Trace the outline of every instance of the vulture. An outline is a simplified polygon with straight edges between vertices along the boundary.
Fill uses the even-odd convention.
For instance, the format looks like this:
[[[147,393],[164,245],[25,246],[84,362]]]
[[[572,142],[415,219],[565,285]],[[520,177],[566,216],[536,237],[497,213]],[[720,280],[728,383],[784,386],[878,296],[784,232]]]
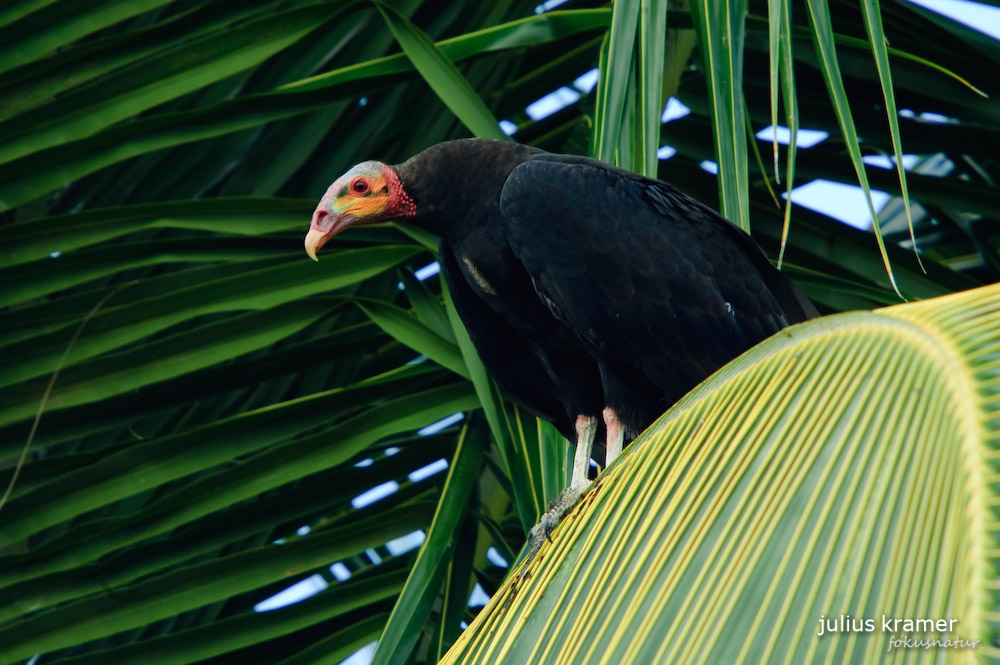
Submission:
[[[782,328],[818,315],[812,304],[769,260],[750,236],[711,209],[669,185],[590,158],[555,154],[515,143],[481,139],[465,139],[436,144],[397,166],[369,160],[354,166],[329,187],[314,212],[304,246],[311,259],[335,235],[350,227],[395,220],[412,224],[439,236],[439,263],[454,304],[485,367],[518,405],[553,424],[576,445],[571,482],[531,532],[530,561],[554,526],[586,489],[591,456],[610,464],[625,446],[682,396],[729,361]]]

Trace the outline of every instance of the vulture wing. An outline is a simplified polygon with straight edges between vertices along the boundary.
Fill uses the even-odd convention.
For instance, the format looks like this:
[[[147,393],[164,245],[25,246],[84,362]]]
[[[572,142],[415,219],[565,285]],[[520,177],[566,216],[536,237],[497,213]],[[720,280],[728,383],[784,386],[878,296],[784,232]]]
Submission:
[[[443,240],[439,246],[439,260],[453,303],[469,334],[486,369],[518,404],[534,415],[554,423],[563,435],[572,440],[574,436],[572,424],[559,400],[557,389],[540,362],[525,362],[525,359],[534,359],[538,350],[502,316],[483,302],[466,281],[450,246]]]
[[[500,204],[510,246],[531,277],[537,294],[557,319],[572,329],[605,368],[655,384],[670,400],[676,400],[720,366],[785,326],[815,315],[815,309],[772,264],[748,236],[718,214],[662,182],[647,179],[587,158],[548,155],[530,159],[512,170],[502,190]]]

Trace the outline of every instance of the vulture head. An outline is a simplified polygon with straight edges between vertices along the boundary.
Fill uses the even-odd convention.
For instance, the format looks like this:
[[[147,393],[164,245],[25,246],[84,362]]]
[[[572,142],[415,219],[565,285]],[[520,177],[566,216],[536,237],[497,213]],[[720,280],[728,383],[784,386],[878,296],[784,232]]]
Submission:
[[[317,260],[317,252],[334,236],[350,226],[370,224],[392,219],[398,219],[412,216],[415,212],[415,205],[404,189],[397,174],[392,167],[377,161],[367,161],[356,165],[335,181],[327,190],[313,213],[310,229],[305,239],[305,250],[313,260]]]

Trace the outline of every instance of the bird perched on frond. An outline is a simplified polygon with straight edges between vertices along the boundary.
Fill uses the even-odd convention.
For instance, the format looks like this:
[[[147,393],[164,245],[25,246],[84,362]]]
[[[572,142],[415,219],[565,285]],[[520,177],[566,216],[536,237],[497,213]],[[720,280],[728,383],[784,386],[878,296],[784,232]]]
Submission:
[[[356,165],[331,185],[314,212],[305,245],[310,258],[337,233],[353,226],[392,220],[405,221],[440,236],[439,261],[454,304],[487,370],[520,406],[553,424],[577,446],[570,484],[532,531],[531,559],[562,515],[587,488],[591,454],[609,465],[624,447],[678,399],[727,362],[784,327],[817,316],[814,306],[769,260],[749,235],[710,209],[667,184],[589,158],[554,154],[519,144],[471,138],[438,144],[395,166],[369,161]],[[602,423],[606,441],[593,441]]]

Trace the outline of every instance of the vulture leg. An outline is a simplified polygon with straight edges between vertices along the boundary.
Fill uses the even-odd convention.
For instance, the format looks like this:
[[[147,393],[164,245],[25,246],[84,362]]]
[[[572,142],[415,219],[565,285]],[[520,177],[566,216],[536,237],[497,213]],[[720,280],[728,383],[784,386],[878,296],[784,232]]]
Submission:
[[[606,427],[606,453],[605,468],[608,468],[621,452],[623,447],[624,432],[621,423],[615,410],[610,407],[603,409],[603,417]]]
[[[578,500],[590,484],[588,476],[593,445],[597,427],[597,417],[578,415],[575,424],[577,441],[570,484],[550,504],[538,523],[529,532],[530,548],[526,556],[518,580],[526,578],[529,565],[537,554],[545,540],[551,541],[550,532],[561,520],[564,515]]]
[[[597,428],[597,420],[593,417],[580,416],[577,417],[575,428],[577,435],[577,442],[569,487],[561,495],[576,490],[573,500],[577,498],[589,484],[589,470],[595,436]]]

